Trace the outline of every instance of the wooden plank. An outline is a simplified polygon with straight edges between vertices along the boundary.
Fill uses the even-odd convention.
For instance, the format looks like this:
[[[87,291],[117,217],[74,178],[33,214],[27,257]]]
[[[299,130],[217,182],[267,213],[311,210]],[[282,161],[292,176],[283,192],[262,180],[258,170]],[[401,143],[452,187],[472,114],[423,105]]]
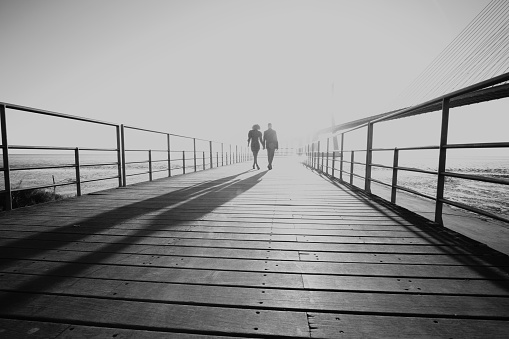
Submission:
[[[66,331],[71,326],[70,324],[52,323],[47,322],[9,319],[4,319],[0,318],[0,336],[3,338],[37,338],[41,339],[56,338]]]
[[[68,263],[115,264],[126,266],[150,266],[155,267],[204,269],[261,272],[299,273],[308,274],[372,276],[432,277],[437,278],[474,279],[490,279],[509,280],[509,273],[497,267],[479,266],[436,265],[369,263],[345,263],[323,262],[234,259],[224,258],[190,257],[165,256],[101,253],[90,252],[85,254],[78,252],[67,252],[64,258],[61,252],[53,251],[30,255],[25,255],[19,251],[17,255],[5,254],[0,262],[7,262],[15,260],[41,260]],[[18,255],[24,255],[21,259]],[[14,260],[8,260],[9,256]]]
[[[47,261],[31,261],[27,260],[4,264],[0,268],[0,272],[33,275],[76,277],[125,281],[142,281],[153,282],[207,284],[212,285],[279,288],[328,290],[349,291],[359,291],[409,293],[415,293],[469,295],[507,295],[509,289],[507,281],[484,279],[437,279],[367,276],[330,276],[324,275],[280,273],[274,272],[222,271],[211,269],[193,269],[150,267],[146,266],[95,265],[74,263],[59,263]]]
[[[27,295],[23,293],[11,292],[0,292],[0,298],[3,302],[0,308],[0,316],[7,317],[23,317],[29,320],[45,319],[47,321],[79,322],[81,324],[92,326],[114,324],[119,327],[148,330],[165,331],[189,331],[201,333],[209,333],[213,335],[273,335],[303,337],[309,337],[309,332],[306,314],[302,312],[260,310],[195,306],[118,300],[35,294]],[[26,301],[22,303],[16,301],[21,299]]]
[[[308,261],[314,262],[318,261],[348,263],[422,264],[433,265],[487,266],[507,267],[509,265],[505,256],[487,255],[451,255],[437,254],[433,255],[413,254],[393,254],[359,253],[309,252],[285,250],[281,251],[274,251],[243,249],[195,247],[139,245],[134,244],[115,248],[112,252],[119,254],[132,254],[150,256],[206,257],[211,258],[223,258],[238,259]],[[105,253],[101,244],[95,244],[73,243],[64,249],[54,250],[55,246],[54,242],[32,240],[21,243],[16,247],[0,246],[0,254],[7,258],[32,258],[43,251],[47,253],[59,253],[64,256],[71,252],[76,252],[83,256],[90,252],[94,252],[98,254]]]
[[[370,236],[369,234],[360,236],[301,236],[269,233],[263,234],[249,234],[200,232],[155,231],[107,229],[100,231],[85,229],[78,226],[72,226],[61,229],[47,228],[40,226],[38,231],[31,228],[28,230],[0,230],[0,237],[9,238],[21,238],[37,236],[43,240],[48,239],[66,239],[66,237],[75,235],[92,236],[113,236],[125,238],[135,238],[139,237],[148,238],[163,238],[226,240],[272,241],[285,242],[302,242],[325,243],[372,243],[395,244],[414,244],[418,245],[437,244],[455,244],[454,240],[438,239],[431,237],[408,237],[398,236],[388,237]]]
[[[117,281],[76,278],[48,277],[38,277],[15,274],[4,274],[0,279],[2,290],[14,292],[47,293],[71,296],[78,296],[154,302],[162,302],[183,305],[195,305],[219,307],[230,306],[248,308],[303,311],[325,311],[401,315],[427,315],[442,317],[488,318],[509,320],[509,315],[505,314],[509,307],[509,298],[488,296],[458,296],[442,295],[371,293],[318,291],[300,290],[234,287],[179,284],[168,284],[132,281],[123,283]]]
[[[447,319],[428,317],[407,317],[387,316],[340,314],[309,313],[308,316],[312,338],[406,338],[463,338],[467,339],[482,338],[506,338],[509,331],[509,321],[466,319]]]

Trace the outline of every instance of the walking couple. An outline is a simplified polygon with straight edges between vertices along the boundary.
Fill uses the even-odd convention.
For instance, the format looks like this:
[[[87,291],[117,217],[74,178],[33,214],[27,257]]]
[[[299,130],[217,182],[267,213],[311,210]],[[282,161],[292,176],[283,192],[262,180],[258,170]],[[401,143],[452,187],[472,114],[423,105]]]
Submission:
[[[253,153],[254,160],[253,165],[253,169],[258,168],[256,169],[260,169],[257,161],[258,153],[260,149],[260,143],[263,147],[263,149],[267,149],[268,159],[268,165],[267,167],[270,171],[272,168],[272,164],[275,152],[278,148],[278,143],[276,131],[272,129],[272,124],[270,123],[268,124],[268,128],[263,134],[263,138],[258,124],[253,125],[252,130],[249,131],[248,136],[248,148],[251,143],[251,149]]]

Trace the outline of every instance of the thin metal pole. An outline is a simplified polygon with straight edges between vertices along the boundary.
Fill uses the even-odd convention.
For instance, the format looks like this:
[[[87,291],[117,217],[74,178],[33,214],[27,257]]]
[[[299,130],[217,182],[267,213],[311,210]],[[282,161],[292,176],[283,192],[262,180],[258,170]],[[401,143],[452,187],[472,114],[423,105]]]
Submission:
[[[224,145],[225,144],[221,143],[221,166],[224,166]]]
[[[213,152],[212,141],[209,141],[210,157],[210,167],[212,170],[213,166]]]
[[[183,167],[182,166],[183,170],[183,174],[185,174],[186,170],[185,159],[185,151],[182,151],[182,155]]]
[[[353,185],[353,181],[354,165],[354,157],[355,159],[354,154],[356,152],[352,151],[351,152],[351,156],[350,173],[350,184]]]
[[[153,180],[152,171],[152,151],[150,150],[148,150],[149,164],[149,181],[152,181]]]
[[[447,150],[445,147],[447,144],[448,135],[449,113],[449,99],[444,97],[442,104],[442,113],[441,132],[441,136],[439,148],[438,178],[437,185],[436,205],[435,212],[435,222],[443,226],[443,220],[442,216],[443,208],[443,204],[442,199],[444,198],[445,178],[444,174],[446,167]]]
[[[316,169],[319,170],[320,166],[320,141],[318,141],[317,144],[317,158]]]
[[[391,202],[395,204],[396,202],[397,190],[398,174],[399,158],[399,151],[396,147],[394,150],[393,167],[392,183],[391,196]]]
[[[332,156],[332,164],[331,175],[334,179],[335,175],[335,154],[336,154],[334,150],[333,149]]]
[[[12,196],[10,176],[9,153],[8,140],[7,136],[6,113],[6,109],[5,105],[0,105],[0,117],[2,140],[3,160],[4,182],[5,187],[4,206],[5,210],[12,210]]]
[[[216,167],[219,167],[219,152],[216,152]]]
[[[344,133],[342,133],[341,136],[341,140],[340,157],[340,178],[339,176],[340,181],[343,181],[343,168],[344,150]]]
[[[329,162],[329,144],[330,138],[327,138],[327,145],[326,162],[326,174],[328,174]]]
[[[194,162],[194,172],[198,171],[197,170],[197,166],[196,159],[197,161],[196,154],[196,138],[193,138],[193,146]]]
[[[236,144],[235,149],[235,163],[238,163],[239,162],[238,153],[238,147]]]
[[[366,154],[365,177],[365,191],[369,193],[371,193],[371,176],[372,166],[372,162],[373,134],[373,123],[369,123],[367,127],[367,139]]]
[[[203,151],[202,160],[202,162],[203,170],[207,169],[205,167],[205,151]]]
[[[118,179],[119,187],[123,187],[123,177],[122,175],[123,171],[122,164],[122,160],[123,156],[122,155],[122,150],[123,146],[122,145],[121,126],[117,124],[116,128],[117,146],[117,167]]]
[[[168,177],[171,177],[171,149],[170,138],[170,134],[167,134],[167,143],[168,161]]]
[[[122,187],[126,187],[126,177],[127,179],[126,172],[126,159],[125,140],[125,129],[124,125],[121,125],[121,143],[122,163]]]
[[[230,156],[229,163],[232,164],[232,148],[231,143],[229,149],[230,147]]]
[[[75,148],[75,166],[76,180],[76,184],[77,196],[81,196],[82,195],[81,188],[81,179],[80,170],[80,166],[79,147]]]

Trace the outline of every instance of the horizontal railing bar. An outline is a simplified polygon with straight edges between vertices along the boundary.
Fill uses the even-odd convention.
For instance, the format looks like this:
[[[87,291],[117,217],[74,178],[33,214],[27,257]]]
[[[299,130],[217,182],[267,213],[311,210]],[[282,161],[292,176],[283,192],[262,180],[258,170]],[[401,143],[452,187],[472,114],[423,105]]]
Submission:
[[[107,163],[87,164],[80,164],[80,167],[86,167],[103,166],[117,166],[118,164],[118,162],[115,162],[111,163]],[[75,164],[74,167],[76,167]]]
[[[509,219],[503,217],[474,207],[466,205],[465,204],[453,201],[443,198],[444,199],[440,199],[440,201],[448,204],[454,206],[482,215],[490,217],[497,220],[503,221],[507,223],[509,223]]]
[[[495,178],[482,176],[475,175],[465,174],[450,172],[446,172],[442,173],[442,174],[449,177],[453,177],[471,180],[485,182],[493,183],[498,184],[509,185],[509,180]]]
[[[379,164],[373,163],[370,165],[373,167],[377,167],[390,169],[394,169],[394,167],[386,165]]]
[[[169,133],[153,130],[142,128],[140,128],[132,126],[124,125],[124,128],[141,131],[147,132],[160,134],[174,136],[174,137],[178,137],[190,139],[193,139],[201,141],[206,141],[208,142],[213,140],[209,140],[197,138],[175,134]]]
[[[445,148],[454,149],[460,148],[464,149],[477,148],[504,148],[509,147],[509,142],[498,142],[496,143],[479,143],[459,144],[449,144],[444,146]]]
[[[361,122],[359,125],[345,129],[340,133],[345,134],[367,126],[369,123],[376,123],[388,120],[392,120],[405,115],[414,111],[417,111],[426,107],[441,103],[445,99],[450,99],[495,85],[504,82],[509,81],[509,72],[478,83],[461,89],[435,98],[417,105],[393,111],[374,118],[365,122]],[[337,135],[339,130],[333,131],[332,130],[328,132],[333,135]]]
[[[136,164],[149,163],[149,160],[145,160],[143,161],[137,161],[129,162],[125,162],[126,165],[131,164]]]
[[[108,177],[95,179],[83,180],[81,182],[82,184],[85,183],[100,181],[107,180],[118,179],[119,176],[114,176],[112,177]]]
[[[395,148],[398,150],[430,150],[439,149],[439,146],[418,146],[416,147],[409,147]],[[375,148],[371,150],[374,151],[393,151],[396,149],[394,148]]]
[[[350,173],[354,176],[365,180],[365,177],[357,174],[355,173]]]
[[[70,147],[48,146],[37,146],[15,145],[9,145],[8,149],[16,149],[37,150],[52,150],[71,151],[75,151],[77,147]],[[80,151],[84,150],[89,151],[119,151],[116,149],[91,149],[79,148]]]
[[[76,184],[76,181],[71,181],[73,182],[62,183],[45,185],[43,186],[37,186],[22,188],[11,189],[12,192],[17,192],[31,190],[43,189],[50,188],[65,186],[74,185]],[[2,191],[0,192],[4,192],[6,191]]]
[[[116,127],[120,125],[114,123],[97,120],[76,116],[38,109],[29,107],[0,102],[1,105],[5,105],[6,109],[11,109],[28,112],[51,116],[63,118],[80,121],[100,124],[103,125],[114,126]]]
[[[57,166],[47,166],[29,167],[11,167],[10,170],[13,171],[35,170],[53,169],[68,168],[74,168],[77,166],[75,165],[61,165]]]
[[[400,170],[414,172],[429,174],[434,175],[438,175],[438,171],[432,171],[424,170],[416,168],[408,167],[399,167],[398,165],[397,169]]]
[[[409,188],[397,185],[398,186],[395,186],[397,189],[405,191],[422,197],[427,198],[427,199],[436,201],[436,198],[434,197],[432,197]]]
[[[166,168],[164,169],[156,170],[152,170],[152,173],[164,172],[162,171],[166,172],[169,170]]]
[[[392,187],[392,185],[376,179],[372,178],[371,177],[371,181],[375,182],[376,183],[384,185],[390,187]]]
[[[148,174],[151,172],[147,171],[145,172],[141,172],[130,174],[125,174],[126,177],[128,177],[140,175]]]
[[[370,121],[370,123],[374,123],[395,118],[406,113],[434,104],[442,102],[445,99],[449,99],[478,90],[491,86],[495,85],[502,82],[509,81],[509,73],[506,73],[492,78],[455,91],[438,97],[430,100],[418,105],[407,108],[401,110],[385,116]]]

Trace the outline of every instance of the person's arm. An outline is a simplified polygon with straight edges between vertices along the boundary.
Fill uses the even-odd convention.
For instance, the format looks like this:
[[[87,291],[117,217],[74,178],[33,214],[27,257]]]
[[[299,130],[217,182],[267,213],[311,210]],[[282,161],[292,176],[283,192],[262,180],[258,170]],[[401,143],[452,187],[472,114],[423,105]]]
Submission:
[[[249,148],[251,137],[251,133],[249,130],[248,134],[247,145]]]
[[[266,148],[265,146],[266,138],[266,134],[264,131],[263,135],[263,139],[262,137],[261,142],[264,150]]]

